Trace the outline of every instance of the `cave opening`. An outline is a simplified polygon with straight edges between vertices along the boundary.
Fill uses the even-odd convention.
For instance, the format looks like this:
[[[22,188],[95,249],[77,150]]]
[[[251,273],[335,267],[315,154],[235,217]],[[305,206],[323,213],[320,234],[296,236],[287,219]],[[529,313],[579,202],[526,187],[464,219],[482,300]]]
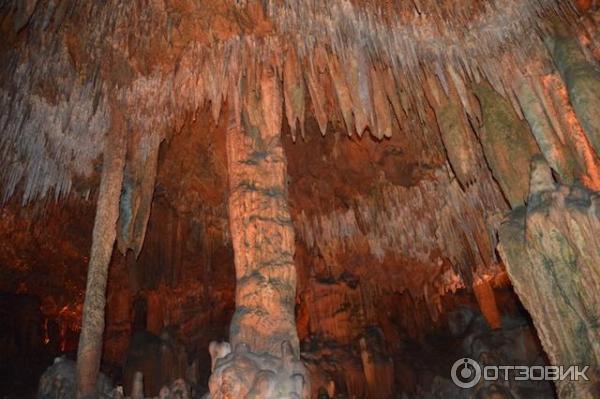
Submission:
[[[329,2],[193,0],[78,2],[66,0],[0,0],[0,195],[0,398],[322,399],[455,399],[600,398],[600,31],[600,5],[597,1],[445,0],[396,1],[334,0]],[[585,379],[551,378],[548,369],[571,366],[585,369]],[[511,374],[488,376],[509,366]],[[518,370],[532,373],[516,379]]]

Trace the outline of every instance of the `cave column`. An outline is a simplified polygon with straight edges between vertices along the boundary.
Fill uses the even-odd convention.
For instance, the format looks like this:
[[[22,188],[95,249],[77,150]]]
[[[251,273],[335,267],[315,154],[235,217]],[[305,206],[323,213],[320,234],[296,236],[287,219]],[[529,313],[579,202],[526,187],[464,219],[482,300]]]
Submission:
[[[308,397],[306,372],[299,358],[299,346],[295,320],[296,272],[294,261],[295,243],[293,227],[288,207],[287,174],[286,160],[281,139],[281,89],[275,72],[266,67],[257,74],[261,78],[245,100],[241,121],[233,111],[227,132],[227,146],[229,189],[229,220],[236,272],[236,308],[230,327],[231,347],[217,355],[220,359],[214,359],[216,350],[211,348],[214,364],[210,385],[211,397],[268,398]],[[236,375],[238,387],[233,387],[231,375]],[[277,366],[271,365],[275,357]],[[232,348],[233,352],[225,357]]]
[[[83,308],[83,317],[77,357],[77,399],[97,398],[96,384],[98,377],[102,352],[102,344],[105,321],[106,289],[108,274],[108,268],[111,258],[116,237],[116,227],[119,214],[119,201],[121,193],[125,160],[125,150],[123,130],[113,127],[113,133],[106,137],[102,172],[93,231],[91,251],[89,261],[85,297]]]
[[[240,343],[245,343],[256,352],[265,352],[280,355],[282,341],[288,341],[297,352],[298,342],[294,314],[296,286],[296,271],[294,263],[294,233],[288,206],[286,163],[279,131],[273,134],[250,127],[245,131],[232,127],[227,134],[227,150],[230,193],[229,202],[229,220],[235,260],[236,278],[236,308],[230,329],[230,337],[233,347]]]

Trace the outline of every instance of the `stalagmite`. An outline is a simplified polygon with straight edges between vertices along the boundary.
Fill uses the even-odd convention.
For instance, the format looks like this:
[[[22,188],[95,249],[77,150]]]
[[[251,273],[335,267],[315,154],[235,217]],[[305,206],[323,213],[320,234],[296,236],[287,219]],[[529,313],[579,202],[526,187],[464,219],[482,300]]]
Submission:
[[[123,179],[123,173],[125,161],[124,128],[121,121],[115,117],[112,128],[112,133],[106,137],[103,165],[93,232],[93,238],[88,269],[87,281],[83,311],[83,318],[77,357],[77,399],[94,399],[97,395],[96,386],[100,365],[104,324],[108,268],[111,258],[116,237],[116,227],[119,214],[119,201]]]
[[[131,395],[131,399],[143,399],[144,397],[144,393],[143,388],[144,390],[143,381],[143,375],[141,372],[137,371],[134,375],[132,385],[133,386],[131,392],[130,397]]]
[[[245,83],[254,86],[256,91],[249,94],[245,104],[243,128],[236,124],[235,117],[231,117],[227,137],[228,170],[230,191],[229,204],[229,219],[235,258],[236,278],[236,309],[230,328],[230,338],[233,352],[218,355],[210,382],[211,399],[231,398],[258,398],[271,399],[292,397],[308,398],[309,387],[307,375],[299,358],[299,346],[294,315],[296,284],[296,271],[293,259],[295,248],[293,227],[288,208],[286,160],[281,142],[281,120],[282,96],[279,81],[275,72],[266,67],[257,73],[258,81]]]
[[[598,288],[600,284],[600,218],[598,194],[576,187],[556,185],[546,161],[537,156],[532,163],[531,186],[528,206],[515,209],[500,230],[499,252],[505,262],[508,273],[517,293],[532,317],[545,350],[553,365],[569,365],[589,366],[588,381],[561,380],[557,382],[559,398],[597,398],[600,393],[600,382],[595,372],[600,364],[600,332],[597,322],[600,316],[600,298]]]

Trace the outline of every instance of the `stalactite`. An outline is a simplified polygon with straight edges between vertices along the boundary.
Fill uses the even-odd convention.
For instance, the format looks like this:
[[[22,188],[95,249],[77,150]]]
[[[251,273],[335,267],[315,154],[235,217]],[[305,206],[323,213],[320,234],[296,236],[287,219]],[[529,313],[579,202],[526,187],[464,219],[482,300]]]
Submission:
[[[381,264],[377,270],[385,273],[386,262],[391,258],[409,265],[418,264],[420,268],[427,268],[427,282],[416,278],[404,280],[387,279],[389,284],[378,284],[379,289],[392,292],[408,290],[417,297],[426,297],[433,316],[437,311],[440,297],[448,292],[471,284],[473,270],[492,270],[496,264],[494,253],[493,229],[488,230],[494,214],[500,214],[505,208],[504,201],[488,175],[481,174],[481,180],[464,192],[455,180],[450,180],[447,171],[440,170],[430,179],[424,180],[412,187],[384,186],[375,195],[355,198],[355,207],[310,217],[301,213],[294,222],[300,239],[311,249],[317,250],[324,261],[336,274],[348,270],[348,265],[340,264],[341,254],[352,253],[363,248]],[[441,267],[447,258],[459,274]],[[324,293],[320,292],[314,295],[321,297]],[[472,270],[463,274],[462,270]],[[326,300],[322,306],[328,306]]]
[[[519,86],[517,93],[518,100],[522,108],[526,119],[541,151],[552,167],[558,173],[565,184],[573,184],[581,174],[576,160],[571,152],[571,148],[563,144],[555,130],[552,123],[549,119],[543,103],[534,90],[532,86],[536,84],[523,81]],[[536,76],[531,79],[538,79]]]
[[[478,278],[473,285],[473,290],[482,313],[490,326],[494,329],[498,329],[501,328],[501,315],[496,300],[493,287],[488,279],[482,278]]]
[[[600,190],[600,160],[593,147],[585,134],[581,125],[568,99],[567,90],[564,83],[556,72],[545,76],[542,79],[543,92],[546,94],[542,97],[547,98],[545,106],[545,111],[554,122],[552,123],[559,128],[555,128],[557,133],[561,132],[560,139],[566,146],[571,148],[571,152],[575,157],[581,171],[579,178],[582,183],[587,187],[596,191]]]
[[[135,256],[139,255],[144,239],[152,202],[158,163],[158,157],[160,138],[156,133],[137,136],[138,140],[142,142],[135,142],[129,147],[131,152],[125,168],[124,180],[120,203],[118,246],[121,252],[125,254],[129,248],[134,251]]]
[[[547,41],[550,51],[567,87],[570,101],[587,135],[597,154],[600,154],[600,118],[597,111],[600,106],[600,71],[586,59],[577,40],[569,36],[564,27],[557,26],[554,35],[548,37]]]
[[[287,122],[290,126],[293,138],[295,139],[296,135],[297,124],[299,123],[303,138],[304,136],[305,110],[305,87],[301,69],[297,56],[294,49],[288,49],[284,63],[283,74],[283,82]]]
[[[388,99],[384,85],[386,84],[381,76],[381,72],[373,67],[370,70],[370,77],[372,86],[373,98],[374,126],[372,127],[371,134],[379,140],[391,137],[394,126],[393,110],[391,109],[390,104],[394,99]],[[390,91],[395,91],[395,87],[390,89]]]
[[[7,87],[0,88],[0,124],[2,131],[0,142],[0,154],[7,167],[0,172],[2,184],[2,198],[4,202],[21,189],[23,204],[54,194],[55,199],[64,198],[70,191],[76,176],[89,177],[93,171],[93,162],[100,155],[102,148],[102,138],[108,129],[110,116],[101,85],[89,82],[83,84],[77,80],[65,46],[58,44],[53,52],[51,48],[43,49],[35,58],[19,65],[12,75],[13,85],[20,90],[15,93]]]
[[[486,159],[493,173],[509,203],[514,208],[525,203],[528,191],[528,184],[529,166],[531,158],[539,152],[538,147],[531,134],[529,126],[518,118],[509,102],[488,86],[480,85],[474,90],[482,105],[483,121],[483,126],[480,130],[480,138]]]
[[[305,70],[305,79],[310,96],[312,105],[312,111],[319,125],[321,133],[324,135],[327,129],[327,124],[329,120],[329,108],[327,105],[327,94],[328,82],[326,82],[327,74],[327,56],[325,50],[321,48],[316,48],[313,57],[306,59],[307,68]]]
[[[354,106],[351,92],[350,91],[351,84],[346,81],[345,74],[342,70],[342,66],[337,58],[331,55],[329,62],[329,70],[331,74],[331,78],[335,90],[337,101],[337,105],[341,113],[346,129],[347,134],[351,136],[356,131],[359,129],[358,123],[355,119],[354,110]],[[362,134],[362,130],[361,132],[358,134]]]
[[[462,186],[467,186],[475,182],[479,174],[479,166],[483,160],[476,137],[469,125],[465,111],[460,105],[460,101],[453,85],[450,98],[446,98],[446,94],[431,89],[437,86],[437,82],[433,81],[436,78],[430,77],[428,81],[428,86],[429,102],[434,109],[441,136],[446,152],[448,159],[454,172]]]
[[[161,0],[148,6],[112,0],[105,4],[75,4],[68,10],[58,10],[50,4],[28,1],[17,7],[28,15],[26,25],[33,51],[23,58],[9,57],[1,66],[11,77],[1,100],[4,109],[12,111],[0,113],[0,125],[9,127],[2,143],[12,168],[3,173],[3,195],[5,200],[25,185],[24,202],[46,195],[52,188],[58,198],[70,192],[74,176],[89,175],[93,159],[99,156],[98,138],[106,129],[107,114],[106,99],[114,94],[129,108],[131,126],[143,126],[143,134],[176,130],[183,124],[185,112],[196,111],[209,103],[214,120],[218,119],[225,99],[231,104],[241,104],[246,89],[239,85],[239,76],[251,74],[252,64],[273,68],[280,75],[288,123],[294,136],[299,123],[301,132],[308,112],[316,118],[322,133],[341,114],[349,133],[369,130],[376,138],[389,137],[394,130],[414,131],[419,140],[430,141],[433,130],[422,91],[422,64],[426,59],[446,94],[455,88],[465,115],[478,120],[478,107],[468,89],[468,82],[487,78],[495,89],[510,100],[516,111],[520,111],[500,65],[502,54],[513,54],[521,61],[529,48],[520,39],[534,28],[546,28],[552,14],[564,19],[573,17],[572,7],[549,0],[534,2],[499,0],[478,8],[455,0],[443,5],[429,0],[421,2],[422,15],[415,18],[413,6],[407,3],[387,4],[385,8],[338,0],[320,4],[307,2],[219,3],[219,11],[240,15],[239,19],[223,24],[223,18],[207,19],[199,4],[184,2],[169,9]],[[34,86],[38,83],[69,92],[57,106],[38,105],[34,93],[12,98],[10,92]],[[49,135],[54,154],[43,154],[46,125],[53,131],[70,133]],[[45,33],[52,23],[61,27],[48,45]],[[89,121],[88,134],[70,135],[71,131],[86,131],[80,124]],[[286,49],[283,57],[263,57],[280,49]],[[69,120],[68,109],[77,109],[77,120]],[[24,154],[29,164],[25,165],[13,154]],[[409,121],[408,113],[417,114],[419,121]],[[63,129],[56,129],[51,125],[61,119]],[[306,110],[306,97],[310,97],[311,110]],[[37,115],[22,119],[19,115]]]
[[[104,322],[108,269],[116,236],[116,226],[119,213],[119,200],[121,192],[125,159],[124,128],[123,123],[115,118],[113,122],[112,131],[106,138],[102,173],[94,226],[83,312],[82,330],[80,336],[77,359],[77,399],[95,398],[97,394],[96,386],[100,365],[104,327]]]

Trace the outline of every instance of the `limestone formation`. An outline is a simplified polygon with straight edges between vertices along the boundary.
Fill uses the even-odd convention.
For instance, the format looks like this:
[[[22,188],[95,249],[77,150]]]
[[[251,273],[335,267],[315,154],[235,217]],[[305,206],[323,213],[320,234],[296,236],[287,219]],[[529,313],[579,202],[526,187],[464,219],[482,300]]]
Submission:
[[[525,122],[520,120],[513,110],[509,102],[503,98],[490,87],[478,86],[475,92],[481,103],[483,119],[483,126],[480,137],[487,162],[509,203],[513,208],[523,205],[526,201],[528,190],[528,166],[532,157],[539,153],[538,147],[530,132],[530,128]]]
[[[250,94],[244,113],[244,130],[232,120],[227,133],[227,146],[229,181],[229,219],[236,266],[236,309],[230,329],[230,339],[233,348],[242,343],[248,345],[255,353],[279,354],[282,342],[288,341],[298,356],[298,340],[295,327],[294,312],[296,281],[296,269],[293,261],[294,251],[294,233],[288,209],[286,163],[280,138],[281,119],[277,119],[271,111],[282,107],[281,96],[273,71],[263,70],[256,85],[257,94]],[[251,104],[255,101],[262,101],[259,105]]]
[[[294,232],[288,208],[287,177],[286,161],[281,142],[281,120],[273,110],[282,108],[282,97],[275,72],[267,68],[258,72],[258,81],[247,80],[246,84],[255,85],[256,93],[250,92],[244,105],[243,126],[232,117],[227,133],[227,147],[229,182],[229,219],[236,266],[236,309],[230,328],[230,337],[234,352],[228,354],[227,345],[221,351],[212,343],[213,368],[209,386],[211,399],[240,398],[308,398],[310,390],[308,377],[299,358],[299,344],[295,323],[296,269],[294,263]],[[223,360],[215,359],[215,353]]]
[[[473,356],[483,364],[506,362],[546,363],[518,299],[529,309],[551,364],[578,363],[598,366],[598,191],[600,187],[600,4],[595,0],[158,0],[146,1],[0,0],[0,326],[0,366],[0,394],[25,398],[53,357],[79,352],[69,391],[84,399],[105,395],[99,367],[115,376],[116,396],[178,398],[205,396],[212,399],[293,398],[549,397],[549,384],[483,383],[469,391],[454,387],[446,372],[458,356]],[[596,374],[590,384],[562,382],[556,385],[561,398],[596,397]],[[43,377],[40,392],[55,382]]]
[[[570,101],[589,139],[597,153],[600,153],[600,119],[597,110],[600,105],[600,71],[597,66],[590,62],[582,52],[580,44],[571,38],[564,26],[557,26],[555,34],[548,37],[547,42],[555,63],[563,78],[568,89]]]
[[[123,172],[125,157],[123,142],[124,138],[124,128],[117,119],[112,126],[113,132],[106,141],[104,155],[102,176],[100,186],[93,233],[93,238],[87,277],[86,292],[83,308],[83,315],[82,328],[78,347],[77,378],[77,399],[91,399],[97,396],[97,380],[100,366],[102,351],[102,340],[105,322],[106,290],[109,266],[116,237],[116,227],[119,214],[119,200],[123,178]]]
[[[514,287],[532,317],[545,350],[554,365],[569,365],[590,366],[590,381],[558,381],[557,386],[559,398],[593,398],[598,396],[600,386],[596,372],[600,361],[600,332],[596,323],[600,301],[598,297],[600,256],[598,238],[599,225],[598,194],[580,187],[557,185],[545,160],[536,157],[532,165],[530,193],[527,207],[515,210],[500,230],[500,242],[499,249]]]
[[[52,366],[45,371],[41,378],[37,394],[37,398],[42,399],[64,399],[76,397],[76,365],[73,361],[63,358],[56,358]],[[113,399],[113,390],[111,382],[104,374],[100,374],[98,378],[97,389],[97,397],[101,399]]]
[[[308,374],[302,362],[298,359],[288,341],[282,343],[281,352],[275,356],[268,353],[257,354],[250,351],[247,345],[241,343],[231,352],[222,357],[213,358],[214,367],[209,384],[210,392],[208,399],[244,398],[253,399],[297,399],[310,397],[310,388],[308,384]]]

